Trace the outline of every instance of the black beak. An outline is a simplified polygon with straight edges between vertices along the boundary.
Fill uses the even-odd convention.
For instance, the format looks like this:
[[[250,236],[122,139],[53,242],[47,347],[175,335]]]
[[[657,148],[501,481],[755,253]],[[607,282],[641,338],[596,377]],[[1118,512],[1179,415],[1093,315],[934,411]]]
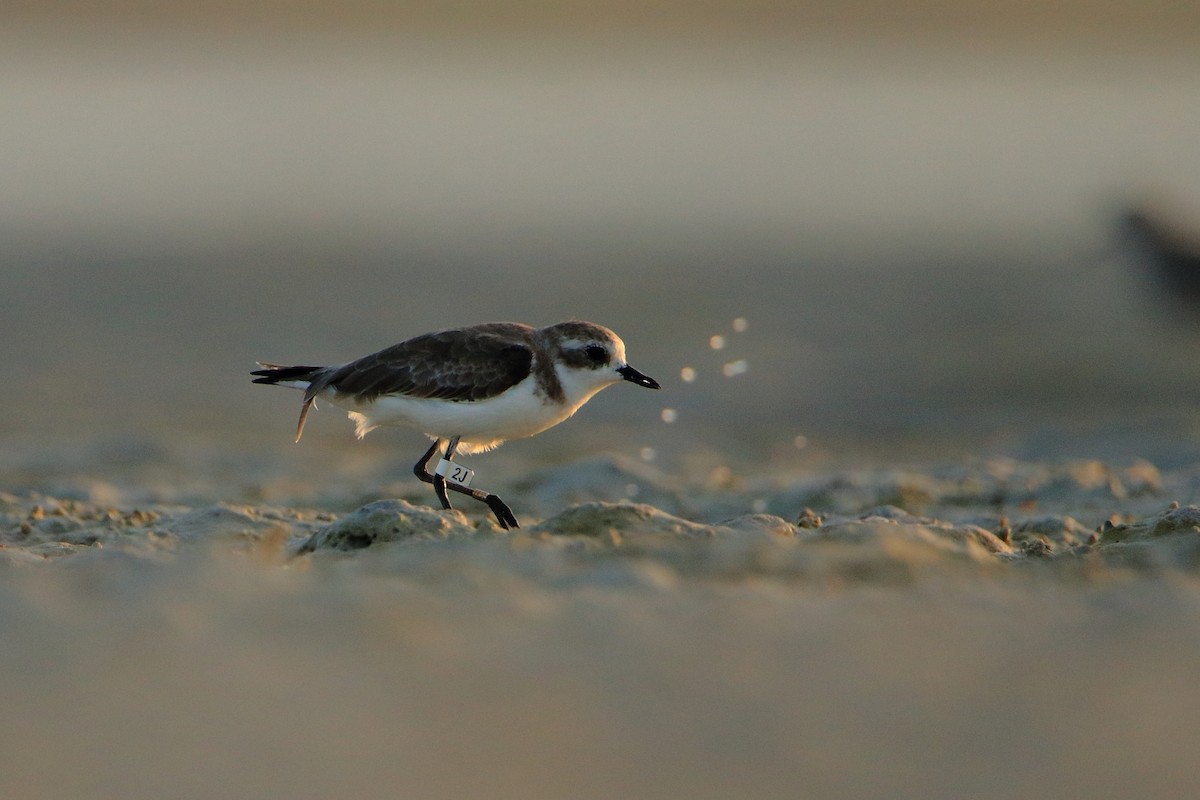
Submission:
[[[627,365],[618,369],[617,372],[626,380],[643,387],[654,389],[661,389],[660,384],[652,378],[641,373],[629,365]]]

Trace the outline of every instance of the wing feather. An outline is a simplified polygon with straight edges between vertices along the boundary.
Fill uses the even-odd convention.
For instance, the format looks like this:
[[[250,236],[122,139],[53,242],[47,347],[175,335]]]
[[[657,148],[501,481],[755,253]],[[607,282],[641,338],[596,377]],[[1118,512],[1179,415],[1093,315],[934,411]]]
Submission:
[[[384,394],[397,394],[417,398],[435,398],[456,401],[477,401],[498,395],[529,376],[532,360],[532,328],[516,323],[492,323],[482,325],[421,335],[344,365],[324,375],[309,388],[314,394],[331,387],[339,394],[349,395],[362,402],[369,402]]]

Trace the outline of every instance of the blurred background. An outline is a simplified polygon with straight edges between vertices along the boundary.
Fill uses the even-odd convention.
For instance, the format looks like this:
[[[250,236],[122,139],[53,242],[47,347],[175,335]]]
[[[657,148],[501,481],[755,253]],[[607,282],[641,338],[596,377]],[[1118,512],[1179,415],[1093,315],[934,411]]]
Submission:
[[[1200,6],[1174,2],[982,3],[786,2],[326,3],[130,3],[7,3],[0,35],[0,345],[8,383],[0,442],[11,458],[53,458],[94,442],[172,442],[316,461],[342,452],[388,452],[402,472],[422,448],[415,433],[380,431],[358,444],[340,411],[312,417],[301,446],[290,443],[299,395],[250,385],[253,362],[339,363],[428,330],[495,319],[546,324],[576,316],[611,326],[625,338],[632,364],[665,384],[657,395],[618,386],[598,397],[570,424],[487,458],[555,461],[607,449],[669,465],[690,458],[776,464],[975,455],[1145,457],[1167,466],[1200,458],[1200,302],[1187,286],[1200,244]]]

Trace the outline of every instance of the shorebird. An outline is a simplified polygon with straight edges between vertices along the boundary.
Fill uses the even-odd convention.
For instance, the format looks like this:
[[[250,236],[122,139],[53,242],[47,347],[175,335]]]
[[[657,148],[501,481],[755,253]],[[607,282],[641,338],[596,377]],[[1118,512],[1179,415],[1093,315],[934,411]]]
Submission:
[[[627,364],[623,342],[612,330],[591,322],[569,321],[538,329],[517,322],[488,323],[420,335],[345,364],[333,366],[286,366],[260,362],[253,382],[302,389],[304,394],[295,437],[300,441],[308,411],[319,397],[348,411],[359,438],[380,425],[416,428],[434,441],[412,470],[421,481],[431,483],[443,508],[451,509],[447,490],[467,495],[488,505],[503,529],[520,527],[510,508],[497,495],[469,486],[471,472],[451,463],[456,454],[486,451],[509,439],[533,436],[567,419],[602,388],[624,381],[657,390],[661,384]],[[444,456],[432,473],[428,466],[444,443]]]
[[[1130,210],[1120,217],[1119,227],[1124,239],[1133,245],[1154,271],[1160,285],[1179,307],[1194,313],[1200,303],[1200,240],[1194,228],[1184,227],[1183,221],[1168,215],[1159,207],[1147,206]]]

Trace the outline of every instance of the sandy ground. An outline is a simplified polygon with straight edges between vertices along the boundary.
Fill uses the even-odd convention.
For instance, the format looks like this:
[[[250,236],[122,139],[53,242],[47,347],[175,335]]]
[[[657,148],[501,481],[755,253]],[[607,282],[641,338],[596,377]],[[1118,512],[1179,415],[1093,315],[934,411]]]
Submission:
[[[1051,465],[999,460],[947,467],[818,472],[760,478],[721,474],[699,483],[618,458],[601,457],[537,473],[508,497],[525,527],[503,533],[476,509],[435,512],[414,479],[406,500],[327,497],[323,509],[270,503],[286,486],[261,485],[256,503],[155,501],[117,483],[63,486],[59,497],[27,487],[0,495],[0,689],[5,715],[0,793],[12,797],[757,797],[887,797],[1184,796],[1195,786],[1200,638],[1200,510],[1185,503],[1200,492],[1200,473],[1086,461]]]

